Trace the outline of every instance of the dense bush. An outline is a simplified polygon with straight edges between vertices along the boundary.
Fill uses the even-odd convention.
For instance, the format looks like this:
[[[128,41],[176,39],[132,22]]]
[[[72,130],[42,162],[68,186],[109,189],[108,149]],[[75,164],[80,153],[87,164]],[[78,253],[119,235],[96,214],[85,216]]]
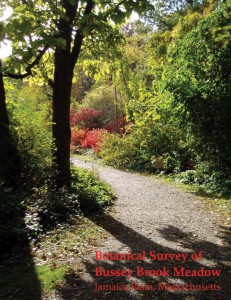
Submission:
[[[176,181],[179,182],[186,184],[201,186],[205,188],[206,190],[217,194],[221,196],[230,196],[231,186],[231,178],[226,175],[222,172],[216,169],[212,164],[206,163],[200,163],[202,164],[198,164],[197,168],[194,170],[188,170],[184,172],[179,173],[176,177]]]
[[[84,128],[72,128],[71,131],[71,150],[75,150],[76,148],[77,147],[82,146],[86,138],[88,133],[88,129]]]
[[[230,169],[231,159],[231,124],[230,120],[231,98],[231,59],[230,55],[231,47],[230,28],[231,24],[230,5],[230,1],[219,5],[215,11],[198,22],[197,26],[192,28],[190,31],[180,37],[169,52],[169,60],[172,62],[167,67],[164,73],[165,83],[165,88],[172,92],[175,105],[183,105],[185,112],[185,121],[192,124],[193,135],[197,143],[197,149],[195,149],[204,162],[211,162],[215,165],[217,170],[229,176],[231,175]]]
[[[103,160],[107,164],[135,169],[140,169],[144,171],[161,172],[166,173],[166,174],[179,172],[193,167],[190,163],[192,158],[192,155],[188,146],[183,138],[174,126],[161,125],[159,121],[142,128],[138,127],[133,128],[131,133],[123,136],[113,135],[107,135],[102,144],[100,150],[99,155]]]
[[[103,182],[91,171],[87,171],[76,167],[73,171],[73,191],[76,191],[79,197],[80,204],[81,210],[89,212],[101,211],[109,206],[113,203],[115,196],[109,185],[107,183]]]
[[[137,168],[140,163],[140,159],[139,144],[135,141],[134,137],[130,135],[126,135],[122,137],[118,135],[114,134],[107,134],[105,137],[103,144],[101,145],[101,149],[99,153],[99,155],[106,164],[121,167],[133,168]]]
[[[44,96],[44,91],[41,87],[29,86],[25,85],[17,88],[12,83],[7,90],[7,95],[11,124],[11,129],[22,164],[22,172],[23,182],[28,186],[38,185],[44,182],[48,176],[49,173],[53,171],[51,169],[52,161],[52,138],[51,127],[50,104],[45,95]]]
[[[88,148],[92,149],[96,152],[99,152],[101,142],[102,144],[104,133],[108,132],[113,133],[119,133],[121,134],[125,132],[126,116],[121,107],[122,107],[121,100],[117,94],[114,87],[110,85],[103,84],[99,87],[95,87],[89,92],[78,106],[77,110],[73,107],[70,114],[70,123],[72,128],[71,143],[71,150],[77,150],[80,148],[84,149]]]
[[[79,108],[82,109],[91,109],[100,112],[102,114],[100,118],[101,124],[100,128],[104,127],[106,124],[110,123],[117,124],[118,120],[123,113],[122,105],[121,103],[121,99],[119,99],[115,95],[115,88],[111,85],[107,85],[103,83],[99,86],[96,85],[85,97],[82,101],[82,102]]]
[[[82,148],[92,148],[95,152],[99,152],[100,151],[100,147],[103,141],[106,130],[102,129],[93,129],[95,130],[88,131],[87,135],[85,139],[81,144]]]
[[[126,119],[125,115],[121,116],[117,121],[113,119],[110,120],[105,123],[104,117],[104,113],[93,109],[88,108],[84,108],[79,111],[75,113],[73,109],[71,112],[70,119],[70,123],[72,127],[71,130],[71,150],[76,150],[80,148],[84,149],[89,148],[93,149],[95,152],[99,152],[100,146],[104,140],[104,136],[106,132],[114,133],[118,133],[123,134],[124,130]]]

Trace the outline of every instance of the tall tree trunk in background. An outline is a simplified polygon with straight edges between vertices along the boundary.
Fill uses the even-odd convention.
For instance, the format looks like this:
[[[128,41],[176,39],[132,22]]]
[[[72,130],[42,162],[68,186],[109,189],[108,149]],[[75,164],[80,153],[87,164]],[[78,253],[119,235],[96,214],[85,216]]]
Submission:
[[[16,187],[19,183],[19,179],[21,171],[21,165],[19,156],[11,135],[9,127],[9,121],[6,104],[6,99],[4,83],[1,69],[2,65],[0,59],[0,177],[6,185]]]

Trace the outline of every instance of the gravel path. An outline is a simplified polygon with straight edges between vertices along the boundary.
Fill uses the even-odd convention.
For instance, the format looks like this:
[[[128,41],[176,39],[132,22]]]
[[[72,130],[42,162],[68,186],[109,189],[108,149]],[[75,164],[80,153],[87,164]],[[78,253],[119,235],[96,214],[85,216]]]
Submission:
[[[221,300],[231,299],[230,285],[230,266],[228,260],[230,256],[230,246],[225,241],[225,237],[221,235],[222,227],[217,220],[217,216],[207,212],[201,201],[191,194],[179,190],[159,180],[137,174],[116,170],[112,168],[81,161],[75,159],[73,163],[77,166],[93,170],[98,173],[101,179],[109,183],[116,192],[117,199],[113,213],[103,215],[99,218],[91,217],[93,221],[109,233],[108,238],[103,240],[97,250],[105,255],[113,251],[111,259],[105,260],[96,260],[95,253],[88,257],[84,263],[84,270],[81,276],[74,273],[67,278],[67,282],[59,292],[60,298],[68,300],[103,299],[122,300],[141,299],[196,300],[200,299]],[[118,260],[119,256],[114,255],[125,253],[127,260]],[[129,253],[135,254],[132,261],[128,256]],[[108,274],[109,270],[117,270],[117,277],[112,271]],[[95,276],[98,269],[98,274],[103,276]]]

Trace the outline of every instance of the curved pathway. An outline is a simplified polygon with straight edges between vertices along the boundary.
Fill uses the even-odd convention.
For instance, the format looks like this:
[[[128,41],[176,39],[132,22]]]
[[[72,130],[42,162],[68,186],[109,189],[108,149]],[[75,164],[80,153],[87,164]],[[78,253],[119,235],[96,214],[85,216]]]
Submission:
[[[108,237],[102,241],[97,251],[99,260],[96,260],[96,254],[92,253],[83,264],[84,270],[81,275],[74,273],[69,276],[65,285],[59,291],[60,299],[72,300],[77,299],[102,299],[123,300],[139,299],[198,300],[227,300],[231,298],[229,266],[230,246],[225,241],[225,237],[221,235],[222,227],[218,222],[218,217],[206,211],[205,207],[196,197],[189,193],[183,192],[157,179],[133,173],[118,170],[108,167],[103,167],[99,165],[74,159],[74,165],[92,170],[99,174],[100,178],[110,184],[116,193],[117,197],[116,203],[112,213],[90,218],[101,227],[103,231],[107,231]],[[122,260],[120,254],[125,254],[126,259]],[[112,255],[107,260],[107,256]],[[134,254],[131,258],[130,254]]]

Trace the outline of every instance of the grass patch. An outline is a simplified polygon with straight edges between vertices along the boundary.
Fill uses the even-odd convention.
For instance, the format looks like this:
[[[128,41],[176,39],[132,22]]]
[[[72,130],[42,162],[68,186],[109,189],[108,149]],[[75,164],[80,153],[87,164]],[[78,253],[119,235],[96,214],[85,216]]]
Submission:
[[[47,293],[51,291],[54,287],[61,283],[63,279],[68,268],[66,265],[61,265],[57,267],[56,266],[54,262],[53,261],[53,265],[51,266],[48,265],[36,266],[35,270],[39,280],[40,280],[42,287],[43,293]]]
[[[34,267],[29,261],[25,262],[25,263],[14,266],[2,268],[0,272],[0,287],[1,285],[0,299],[29,300],[34,299],[32,300],[40,299],[42,293],[45,294],[49,292],[56,286],[61,283],[64,277],[67,267],[63,265],[56,268],[52,267],[48,265],[38,266]]]

